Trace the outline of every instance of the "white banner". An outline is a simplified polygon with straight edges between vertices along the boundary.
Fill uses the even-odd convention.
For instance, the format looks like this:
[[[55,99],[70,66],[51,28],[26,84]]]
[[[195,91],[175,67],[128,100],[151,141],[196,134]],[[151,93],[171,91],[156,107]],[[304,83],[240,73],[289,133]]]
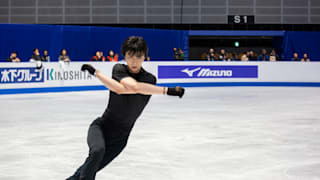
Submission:
[[[148,71],[155,75],[158,79],[158,84],[177,84],[182,83],[197,86],[197,83],[208,83],[208,86],[213,83],[225,82],[226,83],[238,83],[242,82],[261,83],[320,83],[320,63],[316,62],[202,62],[191,61],[193,62],[144,62],[143,67]],[[91,64],[107,76],[111,77],[112,68],[115,63],[109,62],[74,62],[63,64],[56,62],[51,63],[43,63],[43,70],[36,70],[36,63],[0,63],[0,91],[6,90],[3,94],[9,90],[15,90],[31,88],[71,87],[102,86],[102,83],[92,76],[80,70],[82,64],[87,63]]]

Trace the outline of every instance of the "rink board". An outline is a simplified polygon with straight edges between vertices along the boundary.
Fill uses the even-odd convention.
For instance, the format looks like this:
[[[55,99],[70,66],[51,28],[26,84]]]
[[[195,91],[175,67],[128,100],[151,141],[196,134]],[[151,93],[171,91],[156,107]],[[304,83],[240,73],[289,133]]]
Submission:
[[[293,86],[320,87],[320,63],[316,62],[198,62],[144,62],[143,67],[157,77],[157,84],[167,86],[174,86],[178,85],[186,87],[234,86]],[[112,73],[112,66],[117,63],[109,62],[73,62],[69,64],[62,65],[61,63],[43,63],[44,67],[43,71],[38,71],[35,67],[35,63],[0,63],[0,94],[32,93],[47,92],[82,91],[91,90],[105,90],[106,88],[94,77],[85,72],[81,72],[80,68],[83,63],[89,63],[109,77]]]

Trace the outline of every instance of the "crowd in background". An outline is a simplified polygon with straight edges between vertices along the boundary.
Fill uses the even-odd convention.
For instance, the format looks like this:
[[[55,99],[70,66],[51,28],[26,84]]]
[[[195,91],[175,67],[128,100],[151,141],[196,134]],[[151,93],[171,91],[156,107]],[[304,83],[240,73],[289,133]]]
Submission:
[[[221,48],[220,52],[216,53],[214,49],[212,48],[211,47],[207,53],[203,53],[202,58],[203,59],[205,59],[209,61],[230,61],[234,60],[247,61],[277,61],[281,60],[281,58],[277,53],[275,49],[272,49],[270,53],[266,49],[262,49],[260,53],[255,52],[252,50],[247,51],[239,54],[235,54],[230,52],[226,52],[226,50]],[[290,60],[295,61],[305,61],[309,62],[310,60],[308,57],[307,53],[302,54],[304,55],[300,59],[298,53],[294,53],[292,59]]]
[[[34,50],[33,48],[33,52],[29,60],[31,62],[41,61],[46,62],[50,62],[51,59],[48,53],[48,50],[43,50],[42,57],[40,54],[40,50],[38,48],[35,48]],[[69,62],[71,61],[68,55],[67,56],[67,51],[66,49],[62,49],[58,58],[59,61]],[[15,50],[13,53],[12,51],[9,57],[8,57],[6,61],[9,62],[21,62],[20,57],[19,59],[18,54]]]
[[[89,60],[92,61],[103,61],[103,62],[107,60],[108,61],[112,62],[116,62],[119,61],[119,55],[113,52],[115,51],[111,50],[110,50],[108,55],[106,59],[104,55],[103,56],[103,51],[97,51],[95,56],[94,56]]]
[[[269,54],[266,49],[262,49],[259,54],[251,50],[239,54],[235,54],[230,52],[228,52],[224,49],[220,49],[217,53],[213,48],[209,48],[208,52],[202,53],[201,58],[202,60],[215,61],[231,61],[235,60],[248,61],[277,61],[281,60],[280,56],[277,54],[275,49],[272,49]],[[114,62],[119,61],[119,55],[112,50],[110,50],[107,57],[104,56],[103,51],[97,51],[95,55],[89,61]],[[37,48],[35,48],[29,60],[31,62],[41,61],[42,62],[50,62],[50,57],[47,50],[43,50],[42,57],[40,54],[40,50]],[[185,54],[181,48],[173,48],[173,56],[174,60],[181,61],[185,61]],[[302,61],[309,62],[310,60],[307,53],[304,53],[302,57],[299,57],[299,53],[295,52],[292,57],[291,61]],[[62,49],[58,58],[58,62],[69,62],[71,61],[68,55],[66,49]],[[7,57],[7,62],[21,62],[17,52],[12,52],[8,58]],[[150,57],[147,57],[146,60],[150,62]]]
[[[106,61],[115,62],[119,61],[119,55],[112,50],[110,50],[108,55],[106,59],[104,55],[103,56],[103,51],[97,51],[95,55],[89,60],[91,61],[102,61],[102,62]],[[50,56],[49,55],[48,50],[43,50],[42,55],[40,54],[40,50],[37,48],[36,48],[32,50],[34,51],[30,57],[29,61],[32,62],[40,61],[43,62],[50,62],[51,60]],[[62,49],[60,52],[58,59],[59,62],[71,62],[71,60],[67,53],[67,51],[66,49]],[[18,56],[18,54],[15,50],[13,53],[12,51],[9,57],[8,57],[6,61],[9,62],[21,62],[21,60]]]
[[[262,49],[260,53],[259,54],[251,50],[238,54],[233,54],[235,53],[228,52],[224,49],[220,49],[220,51],[219,52],[215,52],[214,48],[210,48],[207,52],[202,53],[200,59],[204,60],[213,61],[232,61],[236,60],[245,61],[277,61],[281,60],[280,56],[277,53],[275,49],[272,49],[270,53],[265,49]],[[174,58],[174,59],[178,61],[182,61],[185,60],[185,55],[182,49],[180,48],[173,48]],[[292,57],[291,61],[302,61],[309,62],[310,60],[307,53],[304,53],[302,57],[299,57],[299,54],[295,52]]]

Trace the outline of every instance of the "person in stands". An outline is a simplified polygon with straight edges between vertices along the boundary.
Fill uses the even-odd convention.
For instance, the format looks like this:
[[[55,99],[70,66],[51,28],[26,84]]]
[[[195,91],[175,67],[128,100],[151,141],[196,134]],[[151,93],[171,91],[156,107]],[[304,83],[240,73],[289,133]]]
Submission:
[[[118,55],[113,52],[115,51],[111,50],[109,52],[109,56],[108,54],[107,59],[111,62],[117,62],[118,60]]]
[[[94,56],[89,60],[92,61],[105,61],[105,57],[103,55],[101,51],[97,51],[95,56]]]
[[[6,61],[9,62],[21,62],[21,61],[17,56],[17,52],[12,52],[10,56],[11,57],[8,57]]]

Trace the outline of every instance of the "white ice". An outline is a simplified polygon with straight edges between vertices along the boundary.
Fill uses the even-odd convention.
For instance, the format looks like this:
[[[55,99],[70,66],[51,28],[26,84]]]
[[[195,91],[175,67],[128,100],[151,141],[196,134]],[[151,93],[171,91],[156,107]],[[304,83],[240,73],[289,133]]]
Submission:
[[[159,95],[153,97],[134,127],[127,148],[111,164],[98,173],[96,180],[233,180],[315,180],[320,178],[320,88],[266,87],[215,87],[213,88],[188,88],[183,99]],[[107,104],[108,96],[108,91],[93,91],[89,92],[78,92],[39,94],[0,95],[0,180],[62,180],[71,175],[84,161],[88,153],[86,139],[88,126],[94,119],[102,114]]]

